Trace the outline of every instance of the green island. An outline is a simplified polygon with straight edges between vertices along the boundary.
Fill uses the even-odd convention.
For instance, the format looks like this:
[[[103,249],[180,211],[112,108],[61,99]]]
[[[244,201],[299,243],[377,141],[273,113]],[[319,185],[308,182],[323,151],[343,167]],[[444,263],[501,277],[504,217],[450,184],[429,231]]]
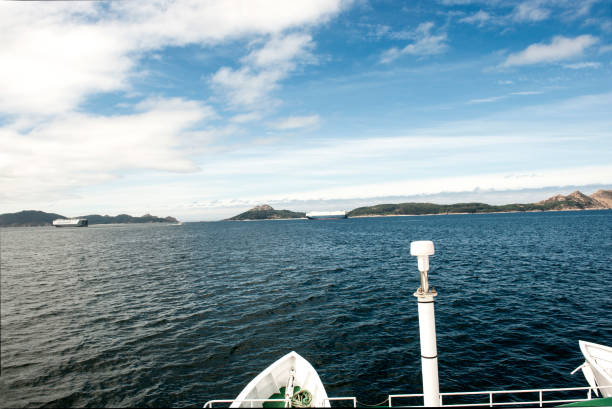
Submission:
[[[411,215],[460,214],[495,213],[504,212],[554,211],[567,210],[612,209],[612,190],[600,190],[589,196],[579,191],[575,191],[567,196],[557,195],[539,202],[522,204],[491,205],[484,203],[460,203],[452,204],[418,203],[414,202],[394,204],[380,204],[356,208],[347,213],[348,217],[406,216]],[[270,205],[261,205],[228,219],[234,221],[255,220],[288,219],[305,218],[305,213],[282,210],[274,210]]]
[[[32,210],[26,210],[21,212],[0,214],[0,227],[18,227],[41,226],[48,226],[52,225],[53,220],[60,219],[67,219],[68,217],[58,214]],[[169,216],[164,218],[153,216],[149,214],[140,217],[136,217],[125,214],[121,214],[116,216],[102,215],[91,214],[93,215],[79,216],[74,218],[83,218],[87,219],[90,225],[95,224],[150,223],[178,223],[177,219]]]
[[[293,219],[304,218],[307,216],[302,212],[295,212],[287,210],[276,210],[268,205],[260,205],[262,206],[257,206],[245,212],[228,219],[227,220],[234,221],[261,220]]]
[[[485,203],[461,203],[445,205],[430,203],[418,203],[382,204],[357,208],[347,213],[348,217],[384,216],[403,215],[459,214],[491,213],[506,212],[550,211],[571,210],[606,209],[612,208],[612,190],[600,190],[589,197],[578,190],[566,196],[558,195],[539,202],[523,204],[490,205]]]
[[[473,214],[507,212],[550,211],[612,209],[612,190],[600,190],[589,196],[577,191],[565,196],[557,195],[536,203],[496,205],[475,202],[450,204],[420,203],[415,202],[394,204],[380,204],[356,208],[347,213],[347,217],[363,217],[396,216],[450,214]],[[58,214],[32,210],[20,211],[22,212],[0,214],[0,227],[50,226],[55,219],[67,219],[67,217]],[[276,210],[268,205],[261,205],[225,220],[234,221],[300,219],[306,218],[306,213],[287,210]],[[93,214],[75,217],[88,219],[89,224],[160,223],[178,223],[177,219],[169,216],[162,218],[148,214],[138,217],[122,214],[115,216]]]

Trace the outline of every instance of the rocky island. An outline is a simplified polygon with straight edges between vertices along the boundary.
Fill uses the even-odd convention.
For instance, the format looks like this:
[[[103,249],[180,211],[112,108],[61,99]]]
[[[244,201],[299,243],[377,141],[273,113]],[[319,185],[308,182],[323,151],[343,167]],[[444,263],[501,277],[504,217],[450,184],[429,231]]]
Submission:
[[[270,220],[291,219],[306,218],[305,213],[301,212],[295,212],[287,210],[276,210],[268,205],[259,205],[245,212],[228,219],[227,220],[235,221],[256,220]]]
[[[62,215],[32,210],[20,211],[22,212],[0,214],[0,227],[17,227],[40,226],[51,226],[53,221],[57,219],[67,219],[68,217]],[[116,216],[103,215],[97,215],[93,214],[91,215],[79,216],[75,218],[88,219],[89,225],[95,224],[128,223],[178,223],[177,219],[169,216],[164,218],[153,216],[149,214],[140,217],[136,217],[125,214],[121,214]]]
[[[612,209],[612,190],[600,190],[588,196],[577,190],[568,195],[556,195],[550,198],[535,203],[496,205],[492,205],[477,202],[452,204],[446,205],[431,203],[424,203],[414,202],[394,204],[381,204],[357,208],[347,213],[348,217],[406,216],[413,215],[462,214],[513,212],[555,211],[578,210]],[[268,205],[260,205],[227,220],[256,220],[305,218],[305,213],[286,210],[276,210]]]
[[[390,216],[399,215],[420,215],[443,214],[487,213],[510,212],[541,211],[582,210],[612,209],[612,190],[599,190],[589,197],[578,190],[566,196],[557,195],[545,200],[534,203],[520,204],[492,205],[476,202],[445,205],[430,203],[418,203],[382,204],[354,209],[348,213],[348,217]]]

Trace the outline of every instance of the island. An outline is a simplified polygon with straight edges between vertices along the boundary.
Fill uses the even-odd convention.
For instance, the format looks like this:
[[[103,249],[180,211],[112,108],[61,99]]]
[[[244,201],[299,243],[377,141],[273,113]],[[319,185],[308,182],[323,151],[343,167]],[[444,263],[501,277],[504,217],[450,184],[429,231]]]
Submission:
[[[301,219],[306,217],[306,214],[302,212],[295,212],[287,210],[276,210],[266,204],[257,206],[245,212],[230,218],[226,220],[235,221],[258,220],[270,220],[293,219]]]
[[[18,227],[41,226],[51,226],[53,221],[57,219],[68,219],[68,217],[58,214],[32,210],[26,210],[21,212],[0,214],[0,227]],[[102,215],[91,214],[91,215],[78,216],[74,218],[87,219],[90,225],[94,224],[129,223],[178,223],[177,219],[169,216],[164,218],[154,216],[147,214],[140,217],[136,217],[125,214],[121,214],[116,216]]]
[[[520,203],[501,205],[492,205],[477,202],[449,204],[447,205],[431,203],[414,202],[394,204],[380,204],[356,208],[347,213],[347,217],[360,217],[405,216],[451,214],[468,214],[514,212],[562,211],[571,210],[596,210],[612,208],[612,190],[600,190],[588,196],[577,190],[568,195],[556,195],[545,200],[533,203]],[[305,218],[305,213],[286,210],[274,210],[270,205],[261,205],[226,220],[236,221],[257,220],[271,220]]]
[[[566,196],[557,195],[542,201],[534,203],[521,204],[491,205],[484,203],[461,203],[445,205],[430,203],[418,203],[382,204],[357,208],[347,213],[348,217],[359,217],[413,215],[456,214],[493,213],[508,212],[551,211],[608,209],[612,208],[612,190],[599,190],[589,197],[578,190]]]

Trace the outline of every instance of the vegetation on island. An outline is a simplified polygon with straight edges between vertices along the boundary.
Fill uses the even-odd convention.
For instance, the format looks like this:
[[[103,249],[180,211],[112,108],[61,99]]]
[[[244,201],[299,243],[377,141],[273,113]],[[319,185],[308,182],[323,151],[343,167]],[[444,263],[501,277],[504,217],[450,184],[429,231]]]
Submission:
[[[84,218],[88,219],[88,224],[111,224],[134,223],[178,223],[177,219],[169,216],[164,218],[153,216],[149,214],[146,214],[140,217],[136,217],[125,214],[121,214],[116,216],[109,216],[107,215],[103,216],[94,214],[94,215],[79,216],[79,218]]]
[[[52,225],[53,220],[60,219],[67,219],[68,217],[57,214],[31,210],[14,213],[10,213],[0,214],[0,227],[48,226]],[[177,219],[169,216],[164,218],[153,216],[149,214],[139,217],[135,217],[125,214],[114,216],[89,215],[75,217],[78,218],[87,218],[89,225],[96,224],[127,223],[157,223],[161,222],[170,223],[178,223]]]
[[[237,221],[244,220],[256,220],[283,219],[287,219],[306,218],[305,213],[301,212],[295,212],[287,210],[274,210],[271,206],[267,205],[260,205],[262,206],[257,206],[245,212],[228,219],[229,220]]]
[[[557,195],[539,202],[522,204],[491,205],[484,203],[461,203],[445,205],[430,203],[416,203],[382,204],[357,208],[347,213],[347,217],[411,215],[478,213],[541,211],[570,210],[606,209],[612,208],[612,190],[600,190],[589,196],[577,191],[565,196]],[[0,214],[0,227],[45,226],[51,226],[54,219],[66,219],[67,217],[58,214],[32,210],[28,210],[15,213]],[[268,205],[261,205],[226,220],[269,220],[305,218],[305,213],[286,210],[276,210]],[[160,218],[149,214],[139,217],[122,214],[115,216],[93,214],[79,217],[88,219],[88,224],[135,223],[178,223],[177,219],[173,217]]]
[[[416,203],[382,204],[357,208],[347,213],[348,217],[369,216],[374,216],[442,214],[476,213],[512,212],[535,211],[570,210],[603,209],[612,208],[612,191],[601,190],[588,197],[581,192],[576,191],[567,196],[557,195],[543,201],[535,203],[498,205],[491,205],[483,203],[461,203],[445,205],[430,203]],[[611,199],[606,202],[606,198]]]
[[[26,210],[21,212],[0,214],[0,226],[5,227],[14,227],[37,226],[51,225],[53,220],[58,219],[64,219],[64,216],[57,214],[33,210]]]
[[[536,203],[496,205],[476,202],[468,203],[459,203],[446,205],[431,203],[420,203],[416,202],[393,204],[382,204],[357,208],[347,213],[347,217],[384,216],[409,215],[454,214],[470,214],[504,212],[548,211],[561,210],[574,210],[605,209],[612,208],[612,190],[600,190],[589,196],[585,195],[578,190],[566,196],[558,195]],[[305,213],[282,210],[274,210],[270,205],[261,205],[227,220],[255,220],[305,218]]]

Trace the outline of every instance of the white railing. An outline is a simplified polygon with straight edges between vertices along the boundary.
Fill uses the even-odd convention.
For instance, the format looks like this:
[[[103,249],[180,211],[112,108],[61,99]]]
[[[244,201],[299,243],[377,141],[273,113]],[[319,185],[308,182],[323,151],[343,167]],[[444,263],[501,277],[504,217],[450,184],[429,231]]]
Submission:
[[[469,392],[444,392],[440,393],[440,407],[484,407],[507,406],[514,405],[518,406],[525,405],[537,405],[542,408],[544,404],[578,402],[592,400],[595,389],[612,389],[612,386],[598,386],[597,388],[589,387],[556,388],[540,389],[510,390],[481,391]],[[204,408],[213,408],[213,404],[219,404],[248,403],[252,409],[254,403],[273,402],[285,402],[285,407],[290,407],[291,399],[260,399],[230,400],[212,400],[205,403]],[[551,394],[557,392],[570,392],[573,391],[586,391],[586,398],[560,399],[554,399],[544,400],[544,394]],[[510,401],[495,401],[494,396],[514,394],[512,395],[527,394],[529,393],[533,394],[538,393],[538,400]],[[474,403],[445,403],[445,397],[454,397],[477,396],[479,395],[488,398],[486,402]],[[423,398],[423,393],[418,394],[396,394],[388,395],[388,399],[389,407],[393,407],[393,400],[404,398]],[[331,401],[352,401],[352,407],[357,408],[357,401],[355,397],[329,397],[324,400],[331,404]]]
[[[329,397],[324,399],[324,401],[326,401],[330,403],[331,405],[331,401],[338,401],[351,400],[353,403],[353,407],[356,408],[357,406],[357,401],[355,397]]]
[[[224,403],[228,404],[239,403],[248,403],[252,408],[254,403],[273,402],[285,402],[285,407],[291,407],[291,399],[284,399],[280,398],[274,399],[263,399],[259,399],[231,400],[212,400],[207,402],[202,408],[212,408],[214,404],[220,404]],[[357,402],[355,397],[329,397],[324,399],[324,402],[339,401],[347,401],[349,400],[353,402],[353,407],[356,408],[357,406]]]
[[[612,389],[612,386],[599,386],[598,388],[586,387],[543,389],[509,390],[486,391],[468,392],[450,392],[440,393],[440,406],[445,407],[487,407],[515,405],[538,405],[542,408],[544,404],[555,403],[564,403],[584,401],[592,399],[592,392],[596,389]],[[475,395],[481,395],[488,398],[488,402],[476,403],[466,403],[446,404],[443,397],[454,396],[473,396]],[[586,398],[544,400],[544,393],[566,392],[569,391],[587,391]],[[528,393],[538,393],[538,400],[512,401],[494,401],[494,396],[498,395],[519,394],[525,394]],[[402,398],[422,398],[424,394],[395,394],[388,397],[389,403],[389,407],[393,407],[393,399]]]
[[[253,399],[237,400],[233,399],[225,400],[213,400],[206,402],[203,408],[212,408],[214,404],[229,403],[230,405],[234,403],[249,403],[251,408],[254,408],[253,403],[274,402],[285,402],[285,407],[290,407],[291,403],[291,399],[276,398],[274,399],[264,399],[258,398],[260,399]]]

